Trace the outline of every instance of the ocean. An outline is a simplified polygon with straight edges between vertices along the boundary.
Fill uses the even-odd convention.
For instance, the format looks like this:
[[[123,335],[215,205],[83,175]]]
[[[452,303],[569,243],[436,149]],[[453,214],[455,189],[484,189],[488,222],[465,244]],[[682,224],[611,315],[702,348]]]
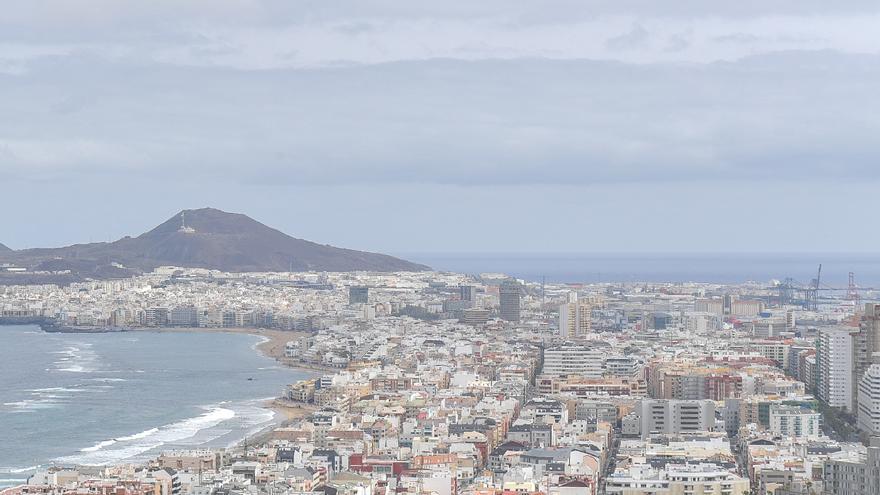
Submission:
[[[262,337],[242,334],[137,332],[93,334],[48,334],[33,326],[0,326],[0,446],[0,487],[21,483],[36,467],[58,464],[102,465],[143,460],[173,448],[229,447],[276,421],[274,412],[261,407],[265,400],[279,396],[286,385],[310,375],[306,372],[283,367],[255,349]]]
[[[807,285],[816,275],[818,265],[822,264],[822,285],[828,287],[847,287],[849,272],[854,272],[856,284],[863,287],[880,287],[880,253],[625,253],[621,254],[593,253],[512,254],[508,253],[409,253],[399,255],[411,261],[425,264],[435,269],[470,274],[493,272],[503,273],[529,281],[538,282],[545,278],[547,282],[562,283],[633,282],[696,282],[736,284],[750,281],[767,282],[773,279],[782,280],[788,277]]]

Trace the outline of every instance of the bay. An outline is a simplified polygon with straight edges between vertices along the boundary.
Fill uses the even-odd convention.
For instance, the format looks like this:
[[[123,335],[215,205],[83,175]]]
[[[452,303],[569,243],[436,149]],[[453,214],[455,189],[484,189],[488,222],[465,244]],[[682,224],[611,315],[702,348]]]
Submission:
[[[0,446],[0,486],[15,484],[39,467],[54,464],[102,465],[145,460],[165,450],[232,446],[276,421],[274,413],[263,407],[266,400],[280,395],[286,385],[306,377],[311,373],[284,367],[255,349],[262,337],[242,334],[133,332],[94,334],[46,334],[35,326],[0,326]]]

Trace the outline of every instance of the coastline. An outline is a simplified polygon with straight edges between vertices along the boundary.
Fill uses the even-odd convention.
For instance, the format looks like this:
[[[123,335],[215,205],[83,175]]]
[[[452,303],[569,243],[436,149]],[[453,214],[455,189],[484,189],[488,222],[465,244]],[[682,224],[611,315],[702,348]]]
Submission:
[[[263,355],[276,361],[285,367],[313,374],[327,369],[316,366],[312,366],[285,358],[285,350],[287,342],[309,335],[303,332],[241,327],[226,327],[220,328],[198,327],[167,327],[165,328],[139,328],[128,330],[132,332],[184,333],[227,333],[252,335],[262,337],[262,341],[254,345],[254,349]],[[271,422],[252,435],[247,435],[231,447],[230,450],[241,450],[246,445],[260,442],[269,438],[274,430],[288,426],[309,415],[317,409],[314,405],[286,401],[281,396],[263,402],[262,407],[273,412],[274,416]]]
[[[314,412],[318,409],[315,405],[289,402],[279,398],[275,398],[264,403],[263,407],[272,411],[276,415],[272,423],[260,429],[257,433],[247,436],[237,443],[232,449],[234,450],[243,449],[245,445],[259,444],[269,440],[275,430],[293,425]]]
[[[242,327],[205,328],[201,327],[138,327],[125,329],[125,333],[215,333],[253,335],[259,337],[259,341],[249,346],[262,356],[275,360],[281,367],[300,372],[304,375],[301,379],[308,379],[322,372],[306,363],[301,367],[297,361],[285,357],[285,350],[287,342],[310,335],[304,332]],[[275,397],[267,400],[265,395],[254,404],[272,413],[272,418],[255,429],[248,431],[242,431],[243,437],[224,448],[229,451],[243,452],[242,446],[269,439],[275,430],[296,423],[316,410],[313,405],[286,401],[280,389]],[[39,325],[36,321],[15,321],[14,326]],[[61,332],[64,333],[118,333],[106,331],[102,332]],[[13,322],[4,321],[4,325],[13,325]]]

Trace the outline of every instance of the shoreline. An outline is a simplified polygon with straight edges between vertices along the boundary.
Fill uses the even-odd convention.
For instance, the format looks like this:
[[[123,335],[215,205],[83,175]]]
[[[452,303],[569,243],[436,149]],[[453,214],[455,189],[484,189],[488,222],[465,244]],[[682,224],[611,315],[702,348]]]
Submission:
[[[268,425],[257,432],[244,438],[233,446],[231,450],[237,450],[242,449],[246,444],[250,445],[262,443],[268,441],[277,429],[292,426],[319,409],[313,404],[295,403],[287,401],[281,398],[275,398],[264,402],[262,407],[271,410],[277,416],[273,418],[272,424]],[[284,416],[279,420],[277,417]]]
[[[192,327],[172,327],[168,328],[143,328],[131,329],[130,332],[184,333],[227,333],[260,336],[263,340],[254,345],[253,349],[268,358],[273,359],[284,367],[314,375],[318,372],[328,370],[320,367],[311,367],[307,364],[295,362],[285,357],[285,350],[287,342],[304,337],[309,334],[303,332],[241,327],[228,328]],[[268,439],[276,429],[289,426],[307,416],[318,409],[313,405],[309,404],[288,402],[284,398],[279,396],[262,402],[261,407],[273,412],[273,418],[269,423],[254,434],[246,434],[243,438],[227,449],[232,451],[243,450],[246,444],[259,443]]]
[[[284,356],[287,342],[308,336],[307,332],[241,327],[138,327],[128,328],[124,332],[133,334],[142,333],[219,333],[250,335],[259,336],[261,340],[251,345],[252,349],[264,357],[272,359],[285,368],[300,372],[304,375],[301,379],[308,379],[317,375],[322,371],[328,371],[305,363],[299,363]],[[288,402],[280,395],[273,398],[260,400],[258,404],[261,408],[272,412],[273,416],[263,427],[252,433],[245,430],[241,439],[226,447],[227,451],[242,451],[243,445],[268,440],[276,429],[289,426],[314,412],[317,408],[311,404]],[[3,322],[7,325],[16,326],[40,325],[35,322]],[[123,460],[119,463],[110,463],[105,466],[117,465],[127,462]],[[112,333],[110,332],[86,332],[90,333]],[[0,491],[9,487],[3,486]]]

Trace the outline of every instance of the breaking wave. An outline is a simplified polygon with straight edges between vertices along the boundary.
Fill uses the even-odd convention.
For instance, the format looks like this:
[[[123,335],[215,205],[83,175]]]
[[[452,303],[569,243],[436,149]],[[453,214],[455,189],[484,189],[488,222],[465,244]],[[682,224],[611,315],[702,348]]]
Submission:
[[[80,450],[81,454],[64,457],[57,459],[62,462],[84,465],[104,465],[116,463],[136,456],[170,443],[181,441],[194,436],[204,429],[214,427],[237,416],[233,410],[220,407],[212,407],[202,415],[190,418],[128,436],[101,441],[90,447]]]

